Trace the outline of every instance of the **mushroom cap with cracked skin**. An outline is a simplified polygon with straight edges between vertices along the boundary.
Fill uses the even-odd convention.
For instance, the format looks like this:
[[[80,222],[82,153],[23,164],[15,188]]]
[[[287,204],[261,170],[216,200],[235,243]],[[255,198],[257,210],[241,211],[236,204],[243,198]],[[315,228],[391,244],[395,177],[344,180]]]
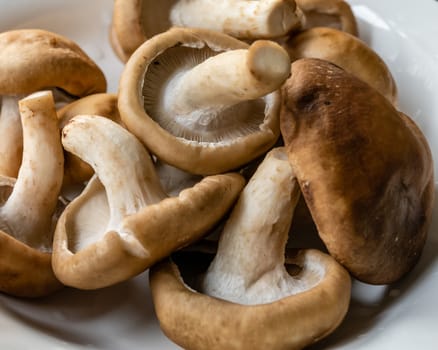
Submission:
[[[292,75],[283,87],[284,100],[281,111],[281,128],[289,158],[318,231],[329,252],[357,278],[367,283],[380,284],[392,283],[410,271],[419,258],[425,243],[430,222],[434,196],[433,161],[427,141],[413,121],[399,113],[386,98],[362,81],[329,62],[317,59],[299,59],[292,64]]]
[[[202,267],[206,259],[201,259],[192,252],[176,253],[174,257],[165,260],[152,267],[149,274],[151,291],[156,314],[163,332],[173,341],[184,348],[195,350],[208,349],[217,350],[250,349],[300,349],[317,341],[333,332],[342,321],[348,309],[350,298],[351,282],[349,274],[331,257],[316,250],[301,250],[295,255],[289,254],[285,262],[290,268],[290,273],[298,278],[307,269],[317,268],[310,272],[318,281],[312,289],[265,304],[244,305],[208,296],[197,291],[186,282],[197,277],[189,276],[193,270],[201,273],[207,269],[208,262]]]
[[[296,0],[297,6],[303,11],[305,18],[303,29],[308,29],[316,27],[330,27],[338,29],[356,36],[358,36],[357,22],[353,12],[349,4],[343,0]]]
[[[0,33],[0,94],[5,95],[28,94],[43,89],[54,87],[59,88],[74,96],[81,96],[106,91],[106,80],[104,74],[91,58],[74,42],[60,35],[45,30],[35,29],[19,29]]]
[[[390,101],[395,105],[397,102],[397,89],[395,81],[388,67],[381,57],[372,49],[368,45],[358,38],[346,32],[331,28],[325,27],[319,27],[306,30],[290,38],[284,45],[285,49],[289,52],[292,60],[303,58],[316,58],[329,61],[349,72],[366,82],[385,96]]]
[[[98,93],[83,97],[66,105],[57,111],[60,129],[62,129],[71,119],[77,115],[85,114],[102,116],[114,121],[123,126],[117,106],[117,95],[109,93]],[[64,171],[63,188],[65,189],[71,186],[75,187],[75,185],[84,183],[92,177],[94,173],[93,169],[85,162],[78,157],[68,152],[64,152]]]
[[[199,29],[174,28],[150,39],[137,49],[126,65],[122,75],[119,87],[119,110],[126,127],[140,139],[154,155],[171,165],[192,173],[205,175],[228,171],[237,168],[262,154],[274,145],[279,136],[279,127],[278,116],[280,101],[280,94],[278,90],[260,98],[254,99],[252,103],[242,102],[223,111],[228,116],[217,122],[218,118],[189,116],[173,121],[165,120],[160,124],[157,116],[151,114],[147,109],[155,108],[151,102],[165,100],[162,95],[165,83],[183,68],[171,62],[178,62],[177,53],[187,53],[186,59],[181,58],[182,66],[191,67],[200,61],[205,62],[209,57],[214,58],[219,53],[250,48],[247,44],[222,33]],[[266,64],[261,60],[254,60],[258,70],[263,69]],[[243,108],[251,113],[246,114],[233,112],[233,108]],[[155,77],[163,75],[161,82],[154,82]],[[158,67],[163,67],[163,73],[158,72]]]

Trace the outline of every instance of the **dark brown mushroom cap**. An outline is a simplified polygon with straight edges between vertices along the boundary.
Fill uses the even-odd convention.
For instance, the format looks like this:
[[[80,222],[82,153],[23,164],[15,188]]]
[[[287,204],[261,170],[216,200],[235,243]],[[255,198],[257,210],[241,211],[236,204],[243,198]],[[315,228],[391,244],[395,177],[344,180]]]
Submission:
[[[149,276],[152,296],[156,313],[163,331],[171,340],[184,348],[195,350],[209,349],[213,350],[264,349],[300,349],[317,341],[330,333],[341,323],[348,309],[351,283],[349,274],[327,255],[315,250],[298,251],[296,256],[287,258],[285,262],[305,269],[306,264],[314,262],[326,266],[325,278],[315,287],[304,292],[286,297],[272,303],[253,305],[243,305],[212,297],[199,293],[186,284],[180,272],[190,260],[180,259],[177,266],[171,259],[167,259],[151,268]],[[201,271],[200,267],[197,259],[196,269]]]
[[[394,104],[397,102],[397,88],[393,77],[388,67],[381,57],[371,48],[358,38],[348,33],[336,29],[325,27],[319,27],[306,30],[292,37],[284,46],[293,60],[301,58],[316,58],[323,59],[335,64],[366,82],[376,89],[386,97]]]
[[[76,43],[60,35],[48,31],[36,29],[22,29],[0,33],[0,94],[7,95],[26,94],[52,87],[57,87],[75,96],[81,96],[106,91],[106,80],[101,70]]]
[[[321,237],[331,254],[359,279],[367,283],[382,284],[394,282],[410,270],[419,258],[427,236],[433,202],[433,164],[430,150],[425,138],[412,121],[401,116],[388,100],[364,82],[331,63],[316,59],[302,59],[292,63],[292,75],[283,88],[284,101],[281,112],[281,128],[291,164],[299,181],[301,189]]]
[[[307,29],[315,27],[333,27],[356,36],[358,35],[358,31],[356,19],[350,6],[345,0],[296,0],[297,5],[303,12],[305,16],[305,23],[304,28]]]

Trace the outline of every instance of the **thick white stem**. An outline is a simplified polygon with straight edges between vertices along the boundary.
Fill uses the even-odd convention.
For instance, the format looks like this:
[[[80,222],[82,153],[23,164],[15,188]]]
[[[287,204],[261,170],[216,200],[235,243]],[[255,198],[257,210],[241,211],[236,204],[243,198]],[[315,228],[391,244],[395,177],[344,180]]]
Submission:
[[[284,253],[294,209],[300,194],[298,185],[283,149],[280,148],[270,152],[261,164],[243,191],[226,224],[220,239],[217,255],[210,266],[204,280],[203,289],[208,294],[243,303],[251,303],[258,298],[257,293],[261,291],[259,286],[255,292],[250,290],[255,285],[263,285],[262,289],[271,283],[276,285],[268,288],[266,293],[261,293],[270,298],[282,293],[284,288],[290,294],[290,289],[287,282],[288,276],[284,266]],[[266,295],[273,291],[274,296]],[[257,294],[252,297],[251,293]]]
[[[42,91],[31,95],[19,101],[19,108],[23,130],[23,157],[17,180],[10,196],[1,209],[1,218],[11,230],[10,234],[33,247],[51,246],[52,216],[56,208],[63,175],[63,153],[59,135],[58,122],[52,93],[48,91]]]
[[[119,231],[123,218],[128,215],[136,213],[139,209],[162,200],[166,195],[161,186],[149,154],[142,144],[131,134],[125,129],[114,122],[104,117],[83,115],[74,117],[62,130],[62,142],[65,149],[74,154],[92,166],[97,176],[104,186],[107,196],[110,209],[110,220],[106,231],[114,230]]]
[[[179,0],[173,7],[170,15],[171,23],[176,26],[204,28],[223,32],[239,38],[255,39],[253,38],[271,38],[283,36],[289,32],[300,24],[300,18],[296,11],[296,5],[294,0],[273,0],[247,1],[225,0],[221,1],[213,0]]]
[[[21,164],[23,148],[23,135],[18,105],[18,101],[23,96],[8,96],[0,96],[0,150],[0,175],[2,175],[16,178]]]
[[[255,42],[246,50],[233,50],[221,53],[208,59],[186,72],[175,78],[169,83],[164,104],[166,109],[178,115],[187,115],[202,110],[220,110],[240,102],[258,98],[266,95],[278,89],[290,75],[290,58],[286,51],[276,43],[268,41],[261,40]]]

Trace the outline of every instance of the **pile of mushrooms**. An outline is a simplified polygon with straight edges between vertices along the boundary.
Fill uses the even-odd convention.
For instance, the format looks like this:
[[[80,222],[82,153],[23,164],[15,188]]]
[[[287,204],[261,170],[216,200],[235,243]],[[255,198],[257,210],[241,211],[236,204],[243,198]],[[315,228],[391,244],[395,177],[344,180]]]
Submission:
[[[153,302],[161,328],[170,339],[186,349],[301,349],[329,335],[341,324],[349,308],[352,277],[372,285],[397,282],[416,265],[426,241],[434,198],[433,163],[428,143],[415,122],[397,109],[397,87],[390,71],[383,60],[359,38],[354,13],[344,0],[289,0],[167,0],[160,2],[115,0],[110,39],[115,52],[125,64],[117,94],[106,93],[105,77],[97,65],[73,42],[54,33],[38,30],[0,32],[0,130],[4,135],[0,141],[0,292],[22,297],[46,296],[65,286],[81,289],[99,289],[127,280],[148,269]],[[324,250],[288,248],[310,221],[324,245]],[[34,69],[26,69],[32,57],[40,57]]]

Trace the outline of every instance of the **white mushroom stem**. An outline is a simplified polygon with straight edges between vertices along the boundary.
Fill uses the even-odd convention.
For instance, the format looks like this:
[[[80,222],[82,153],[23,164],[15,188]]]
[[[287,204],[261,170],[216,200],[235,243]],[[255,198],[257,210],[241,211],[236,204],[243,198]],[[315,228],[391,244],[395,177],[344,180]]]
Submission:
[[[0,96],[0,175],[13,177],[17,177],[21,162],[23,147],[23,137],[19,111],[18,106],[18,101],[23,97],[19,95],[9,96]]]
[[[209,29],[223,32],[239,38],[271,38],[283,36],[299,25],[300,21],[300,17],[296,12],[296,5],[294,0],[273,0],[247,1],[225,0],[220,1],[214,0],[178,0],[172,9],[170,16],[171,23],[175,26],[192,27]]]
[[[294,210],[300,194],[299,187],[289,164],[283,148],[276,148],[268,154],[242,192],[240,197],[227,222],[221,236],[217,253],[204,278],[202,288],[204,293],[220,298],[243,304],[257,304],[271,302],[309,288],[305,281],[301,282],[295,280],[288,274],[284,265],[285,261],[285,248]]]
[[[166,89],[164,105],[168,111],[178,115],[185,115],[202,110],[221,110],[241,102],[261,97],[278,89],[290,75],[290,58],[286,51],[276,43],[270,41],[258,40],[247,49],[226,51],[208,59],[191,69],[178,75],[170,81]]]
[[[43,91],[31,95],[19,101],[19,108],[23,130],[23,155],[22,162],[15,185],[11,194],[0,210],[0,216],[9,233],[19,240],[31,246],[43,249],[51,244],[52,227],[52,216],[56,208],[63,175],[63,153],[59,135],[58,122],[52,93],[48,91]]]
[[[155,171],[153,163],[149,154],[142,144],[131,134],[125,129],[109,119],[103,117],[82,115],[74,117],[62,130],[62,144],[67,151],[74,154],[92,166],[97,176],[105,188],[110,210],[110,219],[106,231],[113,231],[120,232],[122,222],[124,217],[137,212],[148,205],[159,202],[166,197]]]

